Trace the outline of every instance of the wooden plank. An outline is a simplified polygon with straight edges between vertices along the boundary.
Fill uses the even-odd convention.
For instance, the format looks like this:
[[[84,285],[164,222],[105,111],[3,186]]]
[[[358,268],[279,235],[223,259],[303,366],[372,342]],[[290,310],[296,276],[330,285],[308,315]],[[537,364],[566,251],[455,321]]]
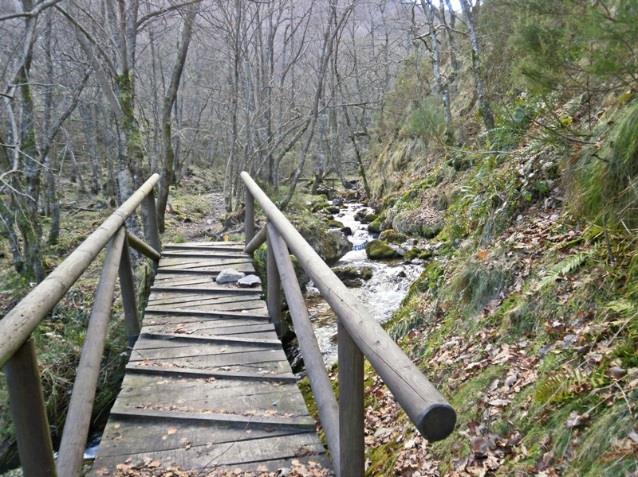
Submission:
[[[116,418],[112,419],[105,429],[100,450],[100,457],[126,456],[155,451],[165,451],[177,449],[184,447],[188,444],[192,447],[205,446],[209,444],[218,444],[299,434],[303,431],[295,429],[275,428],[269,429],[249,428],[239,429],[235,426],[221,423],[209,422],[191,422],[187,423],[182,420],[150,420],[145,417],[136,418],[128,415],[125,419]]]
[[[159,409],[139,408],[128,408],[122,403],[117,400],[111,411],[111,415],[121,418],[132,417],[137,418],[142,417],[151,418],[155,420],[177,420],[191,422],[211,422],[232,425],[242,428],[260,428],[264,429],[279,428],[307,430],[315,429],[316,424],[310,416],[255,416],[229,413],[201,412],[190,412],[170,409],[168,405]]]
[[[217,250],[213,249],[190,249],[174,249],[162,251],[162,257],[168,258],[185,257],[196,257],[205,258],[209,257],[218,258],[249,258],[251,256],[242,251]]]
[[[245,312],[221,311],[207,311],[173,308],[169,309],[155,308],[145,310],[145,314],[166,315],[178,315],[205,318],[217,318],[232,319],[233,317],[242,318],[264,319],[269,320],[269,316],[265,313]]]
[[[165,268],[169,266],[186,265],[213,266],[222,266],[231,267],[236,264],[252,263],[252,259],[247,256],[227,258],[213,257],[215,256],[205,257],[190,257],[186,256],[170,257],[163,256],[160,262],[160,267]]]
[[[295,384],[276,384],[272,382],[206,379],[158,379],[154,376],[133,374],[127,377],[111,412],[117,414],[124,412],[137,413],[149,411],[164,413],[169,417],[173,413],[190,416],[194,415],[196,419],[201,420],[200,414],[207,415],[215,415],[214,420],[220,421],[227,418],[216,415],[228,416],[234,422],[250,422],[254,419],[261,420],[268,424],[275,422],[286,423],[290,422],[295,423],[301,422],[296,418],[302,418],[303,423],[314,426],[314,421],[308,416],[303,399],[297,391]]]
[[[247,338],[216,335],[201,336],[179,333],[169,334],[148,332],[144,332],[142,336],[148,340],[169,340],[172,342],[183,342],[187,345],[200,342],[211,343],[241,344],[258,346],[262,346],[268,348],[280,348],[281,342],[276,339],[253,339]]]
[[[131,361],[158,360],[163,360],[177,358],[205,358],[212,366],[217,365],[222,361],[226,364],[234,364],[255,363],[262,359],[266,361],[278,361],[287,359],[282,349],[270,349],[255,345],[237,345],[202,343],[191,344],[185,343],[174,343],[157,340],[144,340],[131,351]]]
[[[156,306],[178,305],[182,305],[181,308],[205,304],[214,305],[240,304],[250,302],[261,302],[260,296],[254,295],[238,295],[233,296],[219,295],[188,295],[184,294],[159,296],[156,294],[149,297],[149,305]]]
[[[144,462],[157,461],[164,467],[175,466],[181,469],[196,470],[212,470],[224,467],[240,468],[243,472],[251,469],[270,470],[275,470],[283,465],[290,466],[289,460],[296,459],[300,460],[309,459],[320,460],[324,455],[323,447],[315,433],[298,433],[290,435],[279,435],[268,438],[261,438],[236,441],[218,444],[211,443],[195,446],[188,446],[184,445],[177,449],[163,451],[134,454],[130,462],[133,465],[143,465]],[[98,457],[95,462],[96,475],[107,475],[103,472],[116,468],[117,464],[124,463],[126,455],[121,455],[110,457]]]
[[[240,287],[226,287],[218,285],[213,280],[204,282],[189,284],[180,284],[173,286],[155,286],[150,288],[151,292],[160,293],[171,293],[175,294],[182,293],[189,293],[196,292],[204,295],[209,294],[218,294],[231,296],[237,294],[251,294],[260,295],[262,291],[261,287],[242,288]]]
[[[284,374],[274,375],[251,373],[225,372],[223,371],[210,371],[205,369],[183,368],[167,368],[151,366],[139,366],[129,363],[126,367],[127,373],[146,374],[158,376],[182,376],[196,378],[235,379],[246,381],[262,381],[285,382],[297,383],[297,377],[292,374]]]
[[[173,310],[182,310],[187,309],[192,312],[223,313],[249,313],[263,315],[267,315],[267,309],[263,301],[257,299],[222,303],[220,303],[210,300],[202,300],[195,302],[184,304],[180,303],[170,304],[153,304],[153,311],[161,310],[169,312]]]
[[[191,241],[190,242],[174,243],[169,243],[164,245],[164,248],[181,248],[186,247],[199,248],[203,248],[232,247],[241,249],[244,245],[243,242],[237,241],[199,241],[195,242]]]
[[[210,327],[204,322],[196,322],[194,323],[175,323],[156,325],[148,325],[144,328],[148,333],[169,334],[178,334],[195,335],[201,337],[224,337],[228,336],[272,340],[276,340],[277,338],[274,328],[270,323],[247,326],[222,326]]]

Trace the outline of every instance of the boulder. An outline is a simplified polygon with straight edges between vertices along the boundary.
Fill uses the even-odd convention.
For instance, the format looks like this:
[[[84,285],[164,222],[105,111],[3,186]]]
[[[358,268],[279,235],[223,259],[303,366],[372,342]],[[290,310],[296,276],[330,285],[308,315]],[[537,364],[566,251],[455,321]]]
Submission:
[[[381,240],[371,240],[366,246],[366,253],[368,257],[373,260],[391,259],[400,257],[399,253],[393,248],[385,242]]]
[[[261,279],[256,275],[252,274],[243,277],[238,280],[237,283],[240,287],[245,288],[249,288],[254,287],[261,284]]]
[[[378,233],[381,231],[382,225],[382,221],[381,219],[377,217],[377,218],[371,221],[368,225],[367,230],[372,233]]]
[[[407,236],[403,234],[392,229],[387,229],[383,231],[379,234],[379,239],[390,243],[402,243],[407,240]]]
[[[372,278],[373,272],[373,268],[368,266],[358,267],[347,265],[346,265],[333,268],[333,272],[343,281],[356,279],[369,280]]]
[[[321,243],[322,245],[320,254],[326,263],[330,265],[335,263],[344,255],[352,249],[352,245],[341,230],[337,229],[332,229],[327,231],[321,239]]]
[[[216,283],[221,284],[230,283],[234,283],[245,276],[245,274],[236,270],[232,268],[221,270],[215,279]]]
[[[346,226],[342,228],[341,227],[341,231],[345,234],[343,235],[349,236],[353,235],[353,232],[351,228]]]

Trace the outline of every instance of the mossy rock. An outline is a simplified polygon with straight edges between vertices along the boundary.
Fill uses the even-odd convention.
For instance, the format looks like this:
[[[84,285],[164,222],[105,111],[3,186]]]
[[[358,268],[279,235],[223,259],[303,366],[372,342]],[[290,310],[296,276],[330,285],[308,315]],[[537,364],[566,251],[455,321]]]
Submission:
[[[399,253],[385,242],[381,240],[371,240],[366,246],[366,253],[368,258],[374,260],[379,260],[396,258],[400,257]]]
[[[379,240],[382,240],[391,243],[401,243],[407,241],[407,236],[403,234],[392,229],[386,229],[381,232],[379,236]]]
[[[327,222],[327,225],[331,228],[343,229],[345,227],[343,223],[339,221],[332,219]]]
[[[427,260],[431,258],[433,254],[430,250],[425,250],[414,247],[406,252],[404,256],[405,259],[408,260],[418,259]]]
[[[376,219],[369,223],[367,228],[369,232],[374,233],[378,233],[381,231],[382,225],[382,221],[380,218],[376,218]]]

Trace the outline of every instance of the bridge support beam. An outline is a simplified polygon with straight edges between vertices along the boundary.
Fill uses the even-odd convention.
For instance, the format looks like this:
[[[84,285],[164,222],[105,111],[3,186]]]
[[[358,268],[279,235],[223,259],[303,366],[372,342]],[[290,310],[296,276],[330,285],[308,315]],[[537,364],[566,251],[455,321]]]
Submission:
[[[25,477],[50,477],[56,475],[50,431],[42,390],[34,345],[32,339],[28,339],[14,354],[5,366],[5,370],[8,387],[11,411],[14,424],[22,469]]]

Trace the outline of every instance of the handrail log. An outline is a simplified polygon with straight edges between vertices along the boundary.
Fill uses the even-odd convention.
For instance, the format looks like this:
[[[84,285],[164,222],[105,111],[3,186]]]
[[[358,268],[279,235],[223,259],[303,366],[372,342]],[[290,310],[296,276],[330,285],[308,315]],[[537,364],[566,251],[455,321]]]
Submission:
[[[264,227],[256,234],[254,236],[247,244],[244,249],[244,253],[250,254],[254,252],[260,246],[266,241],[266,228]]]
[[[456,421],[455,411],[395,342],[391,339],[378,323],[364,312],[364,305],[355,298],[327,265],[254,181],[247,172],[241,172],[241,178],[262,208],[265,214],[283,238],[320,291],[322,295],[331,306],[355,343],[391,391],[399,403],[424,437],[431,441],[445,439],[452,431]]]
[[[271,244],[275,260],[278,267],[282,285],[307,372],[317,407],[321,423],[325,431],[330,452],[333,457],[333,462],[338,462],[339,450],[339,427],[338,406],[309,317],[307,309],[286,244],[271,224],[267,226],[268,240]]]
[[[135,235],[127,231],[126,235],[127,239],[128,245],[147,257],[155,261],[159,261],[161,257],[161,253],[150,245]]]
[[[28,338],[39,323],[53,308],[57,304],[103,248],[124,223],[159,180],[159,174],[153,174],[146,182],[90,235],[50,274],[11,310],[0,322],[0,366],[3,366]]]
[[[108,322],[111,315],[116,280],[126,233],[123,226],[111,241],[104,262],[102,273],[98,284],[78,367],[61,441],[57,466],[57,471],[60,476],[71,476],[80,475],[86,443],[88,435],[100,368],[100,364],[104,349],[108,326]]]

